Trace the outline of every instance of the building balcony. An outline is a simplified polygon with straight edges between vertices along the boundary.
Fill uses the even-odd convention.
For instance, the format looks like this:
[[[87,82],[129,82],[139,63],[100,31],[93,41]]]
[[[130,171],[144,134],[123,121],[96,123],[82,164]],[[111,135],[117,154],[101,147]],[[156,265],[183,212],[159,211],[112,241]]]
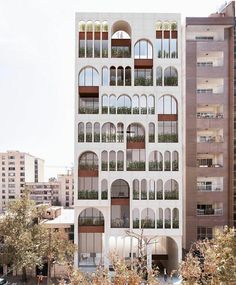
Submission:
[[[163,163],[161,160],[160,162],[156,161],[150,161],[149,164],[149,171],[162,171],[163,169]]]
[[[159,134],[158,137],[158,142],[160,143],[164,143],[168,142],[169,143],[173,143],[178,142],[178,135],[176,134]]]
[[[198,185],[202,183],[199,183],[197,186],[197,190],[203,192],[216,192],[223,191],[223,185],[221,184],[209,184],[209,181],[208,184],[202,185]]]
[[[178,200],[179,198],[179,194],[178,190],[171,190],[173,191],[169,190],[169,191],[166,190],[164,194],[165,194],[165,200]]]
[[[145,161],[127,161],[127,171],[145,171]]]
[[[98,198],[98,191],[92,190],[79,190],[78,193],[78,199],[81,200],[97,200]]]
[[[223,208],[215,208],[217,209],[211,208],[207,208],[209,209],[197,209],[197,213],[196,211],[197,216],[222,216],[223,214]]]
[[[111,228],[128,228],[130,227],[130,223],[128,218],[126,219],[118,218],[114,218],[116,219],[111,219]]]

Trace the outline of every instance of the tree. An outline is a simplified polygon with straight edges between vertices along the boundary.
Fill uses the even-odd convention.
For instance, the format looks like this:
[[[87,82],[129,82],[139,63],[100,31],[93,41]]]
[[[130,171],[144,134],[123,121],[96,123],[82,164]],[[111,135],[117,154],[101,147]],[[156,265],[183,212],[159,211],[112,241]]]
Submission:
[[[223,232],[218,231],[214,239],[210,240],[197,241],[191,248],[184,261],[181,265],[179,271],[182,276],[184,280],[184,284],[207,284],[205,285],[212,284],[217,285],[222,283],[227,285],[230,282],[236,281],[236,240],[235,233],[234,229],[229,229],[226,226]]]
[[[36,265],[41,266],[43,261],[42,250],[42,243],[45,237],[46,232],[44,227],[39,224],[38,220],[42,215],[44,208],[36,207],[34,202],[29,199],[29,191],[27,190],[22,194],[22,198],[11,202],[8,205],[8,209],[5,215],[1,217],[0,224],[0,231],[4,245],[2,251],[5,257],[4,260],[8,265],[10,262],[15,270],[22,269],[22,280],[26,282],[26,268],[33,269]]]

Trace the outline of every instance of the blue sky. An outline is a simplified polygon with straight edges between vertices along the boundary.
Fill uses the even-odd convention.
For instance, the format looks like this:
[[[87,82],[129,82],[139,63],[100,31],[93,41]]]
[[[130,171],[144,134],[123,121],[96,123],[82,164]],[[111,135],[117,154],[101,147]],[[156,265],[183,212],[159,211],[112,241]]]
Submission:
[[[74,142],[74,56],[74,12],[134,12],[181,13],[182,17],[189,16],[207,16],[211,13],[216,11],[224,1],[215,0],[181,1],[174,0],[164,1],[157,0],[135,1],[121,0],[117,1],[97,0],[84,1],[68,0],[0,0],[0,119],[1,123],[0,142],[0,152],[8,150],[20,150],[45,159],[46,169],[46,178],[63,172],[73,164]]]

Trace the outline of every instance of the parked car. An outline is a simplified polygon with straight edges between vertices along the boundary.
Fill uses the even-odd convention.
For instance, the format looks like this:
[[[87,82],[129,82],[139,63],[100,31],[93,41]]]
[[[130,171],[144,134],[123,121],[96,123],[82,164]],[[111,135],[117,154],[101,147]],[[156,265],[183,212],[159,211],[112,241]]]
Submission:
[[[0,278],[0,285],[9,285],[9,283],[6,279],[2,278]]]

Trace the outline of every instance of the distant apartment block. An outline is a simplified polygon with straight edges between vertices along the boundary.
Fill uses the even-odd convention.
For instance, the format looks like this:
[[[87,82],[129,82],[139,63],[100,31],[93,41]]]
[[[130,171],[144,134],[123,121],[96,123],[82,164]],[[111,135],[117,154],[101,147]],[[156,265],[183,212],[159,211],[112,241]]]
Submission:
[[[14,151],[8,151],[0,153],[0,211],[5,210],[8,203],[10,201],[20,197],[21,194],[25,187],[26,182],[44,181],[44,160],[41,159],[24,152]]]
[[[72,207],[74,202],[74,181],[73,172],[69,172],[66,174],[58,174],[57,178],[51,179],[47,182],[36,182],[26,183],[26,187],[30,190],[31,194],[30,195],[32,200],[33,200],[38,204],[48,204],[53,206],[57,206]]]

